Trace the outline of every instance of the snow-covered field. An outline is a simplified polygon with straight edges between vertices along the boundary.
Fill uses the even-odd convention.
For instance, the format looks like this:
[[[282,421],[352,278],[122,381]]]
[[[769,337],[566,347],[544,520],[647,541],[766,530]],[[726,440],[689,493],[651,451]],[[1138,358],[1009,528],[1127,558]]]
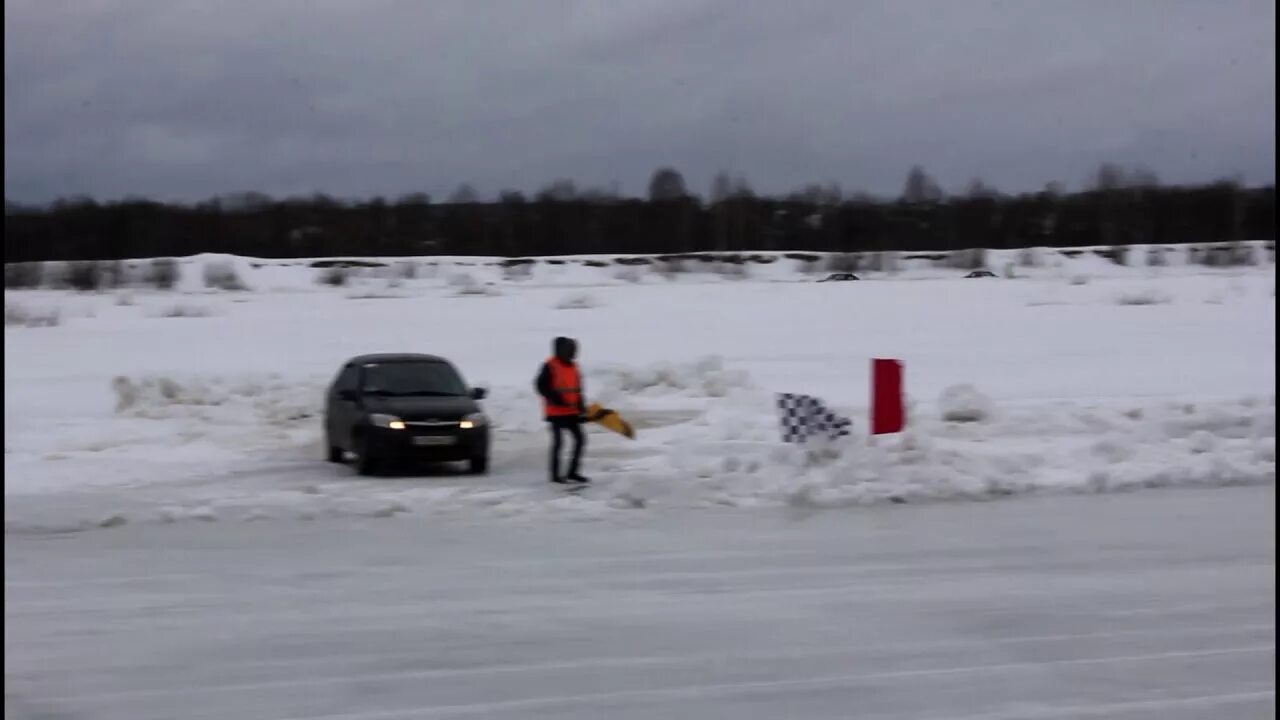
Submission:
[[[1169,719],[1274,717],[1275,265],[1220,270],[1195,266],[1121,267],[1090,255],[1017,269],[1013,278],[962,280],[960,271],[914,266],[851,283],[818,283],[786,262],[669,275],[648,268],[539,263],[524,275],[478,259],[433,260],[410,273],[373,270],[327,286],[305,262],[186,258],[177,290],[120,289],[94,295],[44,290],[5,292],[5,717],[19,720],[549,718]],[[365,478],[322,461],[321,390],[348,356],[375,351],[425,351],[452,357],[473,384],[488,386],[496,434],[492,474],[474,478],[447,468],[421,476]],[[590,397],[618,409],[639,427],[636,441],[592,431],[586,469],[596,483],[575,495],[545,483],[545,437],[531,380],[556,334],[580,338]],[[802,451],[779,442],[774,392],[810,392],[855,420],[852,438]],[[869,360],[902,359],[911,406],[905,434],[868,438]],[[206,290],[201,267],[235,267],[248,291]]]
[[[871,275],[857,283],[817,283],[782,259],[734,280],[715,270],[665,277],[644,267],[620,281],[617,267],[542,264],[520,276],[484,260],[445,259],[411,274],[373,268],[337,287],[321,284],[307,263],[200,257],[186,260],[179,292],[133,289],[95,294],[40,291],[6,292],[6,314],[59,318],[52,326],[5,326],[6,530],[85,528],[139,522],[452,513],[593,518],[638,511],[725,506],[836,507],[880,501],[979,498],[1038,492],[1093,492],[1144,487],[1273,483],[1275,464],[1275,265],[1216,270],[1197,266],[1123,267],[1090,255],[1017,268],[1013,279],[962,279],[959,271],[924,267]],[[321,390],[346,357],[373,351],[425,351],[451,357],[471,382],[491,389],[486,408],[497,427],[493,473],[484,479],[446,470],[427,477],[366,479],[320,461]],[[590,395],[631,418],[641,431],[635,443],[603,432],[591,434],[587,469],[597,484],[581,496],[563,497],[544,483],[544,433],[531,379],[558,333],[581,339]],[[772,394],[808,392],[855,419],[855,436],[837,445],[803,451],[780,443]],[[878,356],[904,361],[911,425],[902,436],[867,437],[869,361]],[[234,265],[249,291],[203,290],[201,267]]]

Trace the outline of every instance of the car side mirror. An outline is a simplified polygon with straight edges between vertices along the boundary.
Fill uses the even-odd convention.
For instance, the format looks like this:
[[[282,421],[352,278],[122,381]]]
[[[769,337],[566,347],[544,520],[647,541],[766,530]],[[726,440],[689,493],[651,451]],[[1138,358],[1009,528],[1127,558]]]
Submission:
[[[478,387],[472,389],[470,393],[471,398],[477,400],[481,400],[487,397],[488,393],[486,389]]]
[[[349,389],[342,389],[338,391],[338,397],[343,400],[353,402],[358,400],[358,394],[355,390]]]

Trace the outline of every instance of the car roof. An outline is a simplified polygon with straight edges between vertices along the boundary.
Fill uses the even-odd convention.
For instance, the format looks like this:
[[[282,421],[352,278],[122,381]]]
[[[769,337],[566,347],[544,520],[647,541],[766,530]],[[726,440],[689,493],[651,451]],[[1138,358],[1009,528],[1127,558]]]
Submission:
[[[377,353],[363,355],[352,358],[346,363],[350,365],[361,365],[373,363],[425,362],[449,363],[445,359],[434,355],[410,353]]]

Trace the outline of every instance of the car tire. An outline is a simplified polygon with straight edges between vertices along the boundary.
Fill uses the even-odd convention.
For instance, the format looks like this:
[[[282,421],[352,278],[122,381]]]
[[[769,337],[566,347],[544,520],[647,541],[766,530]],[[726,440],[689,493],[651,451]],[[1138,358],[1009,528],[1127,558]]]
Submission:
[[[343,449],[333,444],[331,440],[327,442],[327,461],[331,463],[343,463],[345,459],[345,453]]]
[[[378,474],[380,467],[380,463],[372,454],[368,449],[367,444],[361,437],[355,441],[357,455],[356,462],[356,470],[360,475],[369,476],[373,476]]]
[[[469,469],[471,474],[480,475],[488,474],[488,456],[479,456],[478,457],[474,457],[469,460]]]

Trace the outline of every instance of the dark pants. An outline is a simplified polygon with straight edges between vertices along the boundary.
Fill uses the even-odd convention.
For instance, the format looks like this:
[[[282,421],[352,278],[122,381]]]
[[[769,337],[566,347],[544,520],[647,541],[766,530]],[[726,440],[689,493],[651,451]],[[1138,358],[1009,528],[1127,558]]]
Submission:
[[[568,431],[574,441],[571,460],[567,476],[571,477],[579,475],[579,466],[585,442],[584,433],[581,426],[583,421],[576,417],[552,418],[548,420],[552,436],[552,442],[550,463],[551,479],[554,480],[563,478],[559,471],[563,434]]]

